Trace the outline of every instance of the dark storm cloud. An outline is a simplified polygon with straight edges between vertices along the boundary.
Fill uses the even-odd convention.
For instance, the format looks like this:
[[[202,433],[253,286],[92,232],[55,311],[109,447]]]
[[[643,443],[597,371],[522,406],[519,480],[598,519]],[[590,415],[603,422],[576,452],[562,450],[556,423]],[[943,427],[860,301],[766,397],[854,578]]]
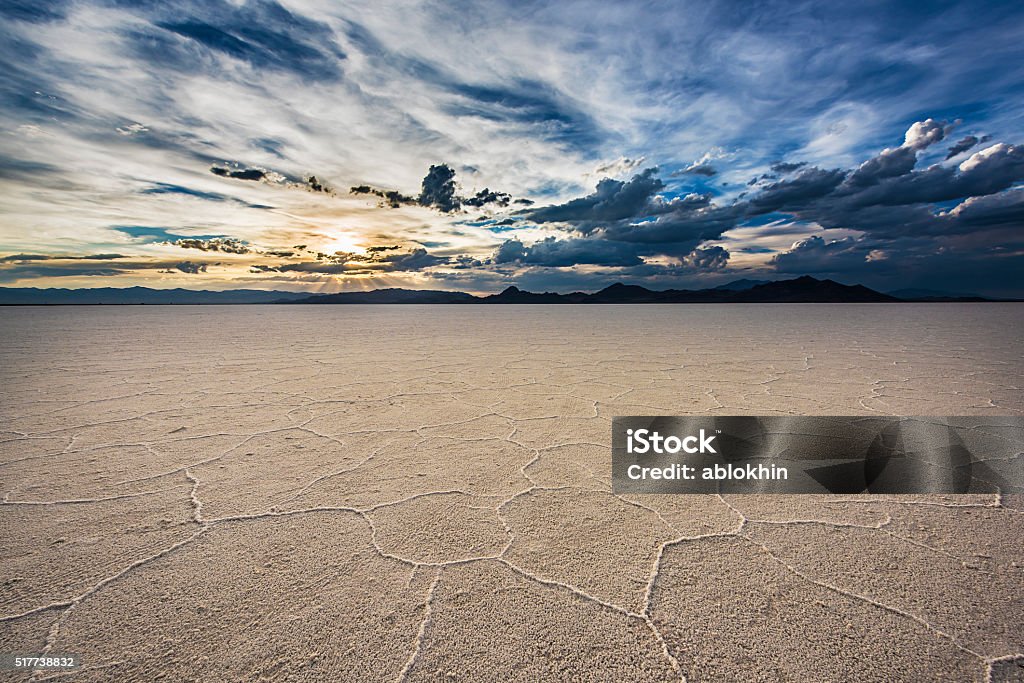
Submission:
[[[770,211],[790,214],[802,220],[816,222],[826,228],[849,228],[871,232],[877,236],[899,237],[915,230],[938,234],[956,232],[964,227],[952,216],[944,216],[933,206],[941,203],[997,194],[1024,180],[1024,148],[1000,143],[976,153],[958,166],[933,165],[922,170],[913,169],[913,151],[902,148],[887,151],[866,162],[853,172],[808,168],[794,178],[766,186],[746,203],[745,212],[752,217]]]
[[[404,205],[416,205],[419,203],[417,199],[393,190],[384,190],[365,185],[350,187],[350,193],[355,195],[366,194],[377,196],[384,200],[383,204],[391,208],[398,208]]]
[[[823,216],[828,216],[837,211],[853,216],[859,210],[875,207],[896,207],[919,206],[999,193],[1024,179],[1024,148],[1000,143],[976,153],[957,167],[931,166],[923,170],[881,178],[869,187],[859,188],[848,184],[838,189],[830,207],[823,201],[815,208]],[[899,225],[891,225],[890,230],[898,230]]]
[[[517,263],[555,267],[561,267],[583,264],[618,266],[630,266],[642,263],[635,246],[621,242],[581,238],[560,240],[550,237],[539,241],[528,247],[518,240],[509,240],[500,245],[492,257],[495,263]]]
[[[431,165],[422,182],[422,187],[418,200],[421,205],[432,207],[444,212],[450,212],[460,209],[461,199],[456,196],[455,171],[445,164],[439,165]]]
[[[365,194],[380,197],[385,205],[391,208],[397,208],[404,205],[418,205],[435,209],[444,213],[458,212],[463,206],[479,208],[489,205],[506,208],[512,200],[511,195],[486,188],[469,197],[460,196],[457,191],[456,172],[447,164],[430,165],[421,185],[420,195],[413,197],[397,191],[380,189],[365,184],[351,187],[349,193],[358,195]]]
[[[769,262],[779,272],[799,274],[813,274],[825,272],[841,272],[860,268],[865,265],[870,248],[866,245],[852,238],[840,240],[828,241],[819,236],[813,236],[795,244],[790,251],[775,255]]]
[[[746,212],[752,216],[784,210],[790,210],[808,205],[812,202],[830,194],[846,177],[846,171],[836,169],[826,170],[810,166],[792,178],[775,182],[764,187],[747,203]]]
[[[593,265],[628,268],[644,265],[657,269],[663,267],[656,264],[645,264],[642,256],[666,252],[662,248],[651,249],[648,245],[591,238],[572,238],[559,240],[554,237],[549,237],[528,246],[515,239],[502,243],[493,254],[491,261],[495,264],[516,264],[547,267],[570,267],[576,265]],[[730,254],[724,247],[717,246],[687,250],[688,246],[673,244],[676,248],[667,250],[677,254],[679,265],[673,268],[691,270],[717,270],[726,267]],[[640,273],[635,270],[629,270],[633,273]]]
[[[953,240],[945,243],[945,248],[937,250],[935,241],[927,237],[910,237],[887,241],[877,241],[868,236],[829,240],[816,236],[798,242],[791,251],[774,256],[771,266],[778,272],[789,275],[812,274],[866,284],[882,291],[906,288],[910,282],[916,287],[949,292],[970,291],[986,296],[1001,296],[1008,292],[1024,295],[1020,288],[1020,273],[1024,267],[1024,239],[979,250],[972,241]]]
[[[511,195],[507,193],[491,191],[489,188],[484,188],[471,197],[465,198],[461,201],[465,206],[482,207],[488,204],[493,204],[500,207],[507,207],[511,199]]]
[[[946,160],[950,159],[955,156],[970,149],[979,143],[979,138],[969,134],[950,147],[946,156]]]
[[[211,173],[223,177],[237,179],[241,180],[256,181],[264,180],[267,176],[266,171],[257,168],[235,169],[214,166],[210,168]]]
[[[945,159],[948,160],[962,153],[967,151],[977,145],[986,142],[991,139],[991,136],[986,135],[979,138],[973,135],[968,135],[960,140],[951,147],[949,149]]]
[[[1024,147],[998,143],[979,151],[958,165],[935,164],[918,170],[919,157],[945,138],[952,126],[946,122],[929,119],[910,126],[901,145],[884,150],[852,169],[828,169],[802,164],[777,163],[774,170],[787,174],[782,178],[765,177],[753,192],[727,204],[717,204],[709,193],[665,198],[665,185],[651,168],[626,181],[602,179],[594,193],[560,204],[521,211],[516,216],[535,223],[552,223],[569,234],[564,240],[548,238],[530,246],[512,238],[496,250],[493,262],[559,267],[576,264],[629,265],[651,256],[668,256],[691,268],[715,269],[726,266],[729,254],[724,248],[703,246],[736,226],[754,227],[774,220],[864,233],[836,242],[813,236],[772,259],[768,266],[786,272],[883,271],[907,254],[923,263],[927,256],[950,248],[954,239],[956,249],[978,256],[997,245],[1021,242],[1015,235],[1024,219],[1024,190],[1012,188],[1024,179]],[[763,236],[769,236],[773,229],[766,225]]]
[[[1024,225],[1024,188],[1018,188],[998,194],[968,199],[946,214],[940,216],[940,219],[954,221],[963,229],[969,230],[973,229],[1012,228]],[[1019,236],[1024,240],[1024,235]]]
[[[461,255],[453,258],[448,265],[451,268],[458,270],[472,269],[473,270],[481,268],[485,265],[484,261],[467,255]]]
[[[298,179],[279,172],[258,167],[231,167],[214,165],[209,168],[211,173],[220,177],[253,182],[262,182],[290,189],[301,189],[317,193],[335,196],[334,190],[323,181],[315,175],[305,175]],[[367,186],[353,187],[352,193],[366,192],[385,197],[387,193],[375,190]],[[245,204],[241,200],[211,193],[198,194],[193,191],[188,193],[207,198],[222,197],[224,201],[233,201]],[[250,208],[256,208],[267,209],[272,207],[256,204],[246,204]]]
[[[895,149],[887,149],[877,156],[865,162],[850,175],[846,182],[853,186],[864,186],[873,185],[886,178],[905,175],[913,169],[917,161],[917,152],[911,147],[900,147]]]
[[[394,271],[415,271],[447,263],[448,259],[430,254],[426,249],[418,248],[411,250],[407,253],[400,253],[388,254],[373,261],[374,264],[384,264],[384,269]]]
[[[572,200],[564,204],[531,209],[523,213],[524,217],[537,223],[560,222],[572,223],[579,228],[581,232],[588,232],[599,224],[643,216],[653,196],[666,186],[656,175],[658,169],[652,168],[633,176],[629,181],[622,181],[606,178],[598,182],[595,192],[587,196]]]
[[[307,185],[311,191],[316,192],[331,194],[332,190],[318,179],[315,175],[311,175],[304,179]]]
[[[898,147],[886,149],[876,156],[862,163],[845,181],[848,186],[860,188],[876,184],[887,178],[902,176],[910,173],[916,165],[919,152],[942,140],[951,128],[950,124],[929,119],[912,125],[906,134],[904,143]]]

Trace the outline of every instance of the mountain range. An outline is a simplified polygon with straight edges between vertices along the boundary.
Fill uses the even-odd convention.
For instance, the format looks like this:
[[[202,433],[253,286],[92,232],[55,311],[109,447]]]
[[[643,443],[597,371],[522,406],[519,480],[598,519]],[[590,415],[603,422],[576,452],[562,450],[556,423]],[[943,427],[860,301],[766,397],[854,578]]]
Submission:
[[[115,288],[98,288],[69,289],[25,288],[0,288],[0,305],[86,305],[109,304],[234,304],[277,303],[308,298],[309,292],[297,292],[244,289],[219,291],[178,289],[156,289],[143,287]]]
[[[193,304],[467,304],[602,304],[699,303],[853,303],[991,301],[975,295],[956,295],[928,290],[902,290],[884,293],[859,285],[846,285],[830,280],[803,276],[789,280],[770,281],[743,279],[702,290],[651,290],[641,286],[616,283],[594,293],[578,292],[563,294],[551,292],[533,293],[511,286],[496,295],[478,296],[458,291],[416,290],[394,288],[331,294],[311,295],[307,292],[244,289],[219,291],[176,289],[151,289],[145,287],[77,289],[0,288],[0,305]]]
[[[820,280],[807,276],[796,279],[770,282],[748,281],[734,289],[726,287],[698,290],[651,290],[641,286],[616,283],[594,293],[576,292],[564,294],[551,292],[539,293],[530,292],[511,286],[497,294],[480,297],[460,292],[391,289],[312,296],[295,302],[313,304],[348,303],[431,303],[532,304],[638,304],[661,303],[756,303],[783,302],[894,302],[900,299],[858,285],[848,286],[829,280]]]

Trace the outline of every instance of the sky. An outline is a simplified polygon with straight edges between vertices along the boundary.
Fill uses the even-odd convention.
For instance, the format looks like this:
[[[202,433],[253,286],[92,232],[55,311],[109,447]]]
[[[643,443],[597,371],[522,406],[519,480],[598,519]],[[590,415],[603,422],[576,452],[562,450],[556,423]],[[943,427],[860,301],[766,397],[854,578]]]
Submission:
[[[1024,5],[1018,2],[397,2],[349,3],[332,0],[126,2],[5,0],[0,12],[0,286],[306,290],[320,292],[398,287],[491,293],[512,285],[533,291],[592,291],[619,281],[658,289],[709,287],[742,278],[772,280],[807,275],[889,291],[910,288],[1024,298]]]

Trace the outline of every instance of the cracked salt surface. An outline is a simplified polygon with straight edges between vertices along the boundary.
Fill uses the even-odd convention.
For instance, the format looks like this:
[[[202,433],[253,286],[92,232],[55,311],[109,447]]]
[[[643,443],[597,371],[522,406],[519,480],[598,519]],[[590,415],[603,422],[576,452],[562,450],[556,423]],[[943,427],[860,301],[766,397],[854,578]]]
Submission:
[[[1020,499],[1008,496],[617,496],[610,493],[610,417],[631,414],[1021,415],[1021,305],[993,305],[559,307],[558,311],[523,307],[229,307],[0,309],[0,651],[81,654],[77,681],[172,680],[416,681],[421,680],[742,680],[1013,681],[1024,671],[1024,516]],[[2,680],[49,680],[64,675],[39,671],[35,675],[0,672]],[[1000,431],[993,418],[979,438]]]

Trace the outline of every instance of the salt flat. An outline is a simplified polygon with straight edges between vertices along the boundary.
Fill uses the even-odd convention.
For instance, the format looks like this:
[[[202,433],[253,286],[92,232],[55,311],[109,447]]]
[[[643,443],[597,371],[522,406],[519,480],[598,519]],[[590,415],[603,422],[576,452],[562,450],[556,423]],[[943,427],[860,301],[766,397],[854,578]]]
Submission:
[[[610,493],[610,417],[635,414],[790,414],[1019,415],[1024,411],[1023,304],[595,306],[309,306],[0,308],[0,651],[77,653],[84,663],[72,680],[325,681],[462,680],[721,681],[1024,681],[1024,506],[1010,497],[616,496]]]

